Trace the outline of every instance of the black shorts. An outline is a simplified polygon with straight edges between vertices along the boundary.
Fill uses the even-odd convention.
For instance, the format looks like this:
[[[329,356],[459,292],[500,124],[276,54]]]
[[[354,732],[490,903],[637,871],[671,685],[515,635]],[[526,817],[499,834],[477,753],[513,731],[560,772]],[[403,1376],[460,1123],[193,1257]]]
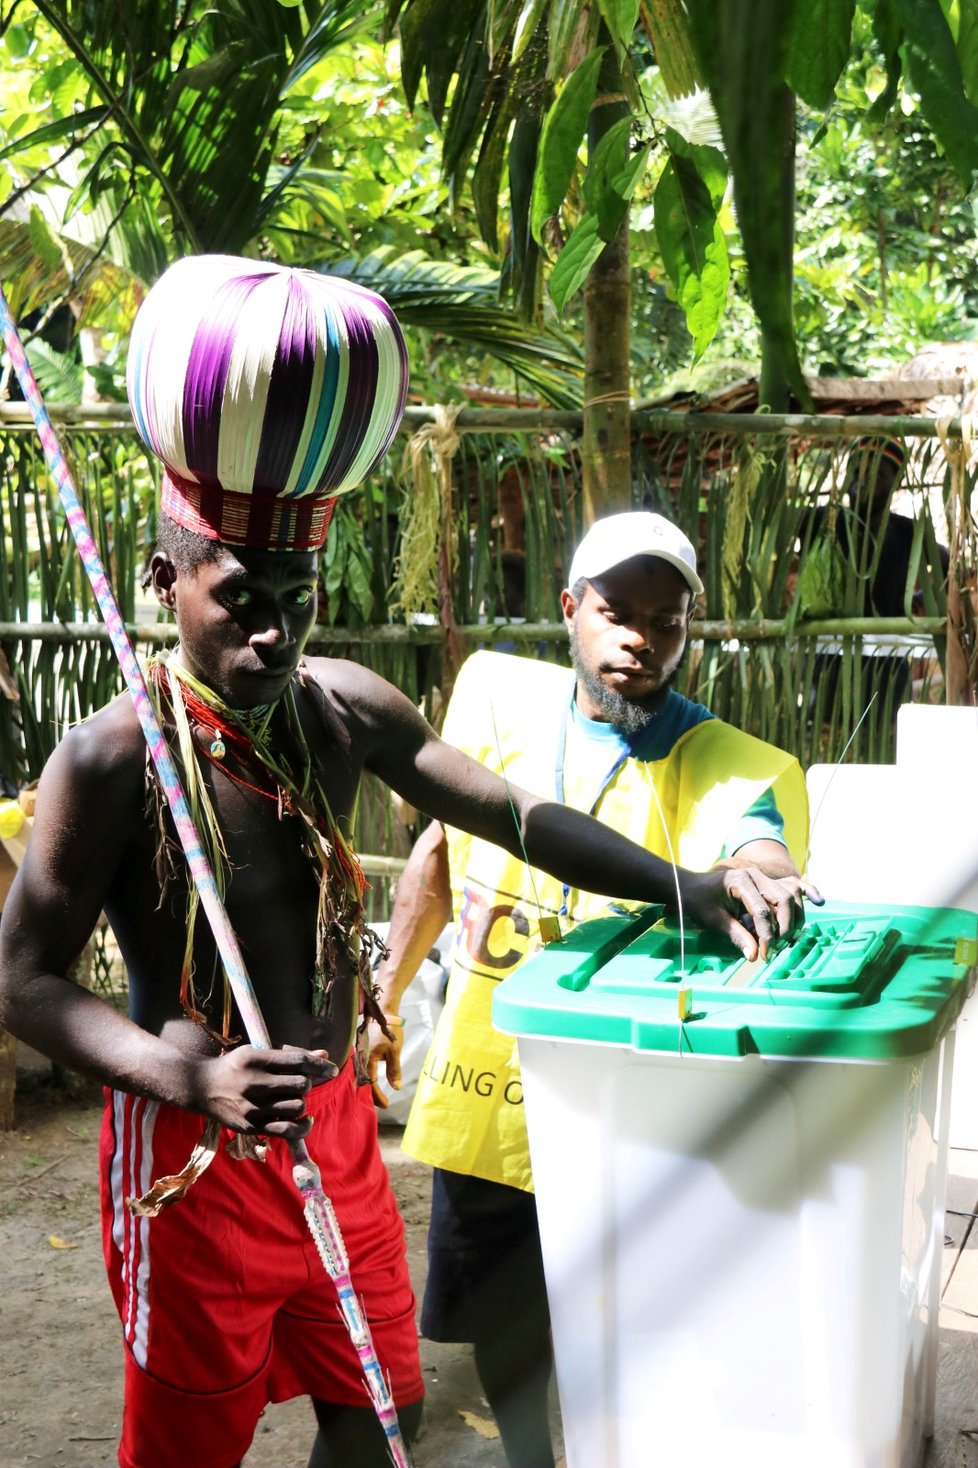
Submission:
[[[474,1342],[495,1331],[516,1332],[525,1336],[546,1336],[550,1326],[535,1196],[520,1189],[436,1168],[433,1174],[431,1215],[428,1238],[428,1273],[421,1317],[421,1332],[428,1339],[445,1342]]]

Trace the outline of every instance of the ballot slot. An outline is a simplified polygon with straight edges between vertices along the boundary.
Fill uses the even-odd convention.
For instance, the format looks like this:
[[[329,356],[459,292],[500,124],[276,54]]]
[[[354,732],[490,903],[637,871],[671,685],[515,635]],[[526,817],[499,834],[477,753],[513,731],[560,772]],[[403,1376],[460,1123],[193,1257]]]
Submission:
[[[777,940],[765,957],[748,960],[731,948],[728,953],[717,952],[717,940],[709,934],[686,932],[684,967],[682,962],[678,927],[659,922],[612,958],[590,978],[592,992],[652,996],[682,982],[704,996],[720,997],[736,992],[748,1003],[752,997],[769,1003],[774,996],[806,1003],[833,1001],[849,1004],[872,1001],[890,967],[886,958],[894,957],[902,939],[898,928],[884,918],[874,920],[856,919],[811,922],[790,940]]]

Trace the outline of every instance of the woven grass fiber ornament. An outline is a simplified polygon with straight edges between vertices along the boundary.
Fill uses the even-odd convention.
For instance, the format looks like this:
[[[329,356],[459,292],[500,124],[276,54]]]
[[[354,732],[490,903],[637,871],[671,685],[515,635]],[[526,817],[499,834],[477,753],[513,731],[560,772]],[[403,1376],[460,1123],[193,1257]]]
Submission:
[[[315,549],[323,544],[335,497],[361,485],[386,452],[398,427],[407,393],[408,359],[402,334],[392,310],[380,296],[341,278],[235,257],[206,254],[179,260],[158,279],[138,312],[131,336],[127,376],[130,405],[141,440],[164,462],[161,509],[180,525],[229,545],[288,551]]]

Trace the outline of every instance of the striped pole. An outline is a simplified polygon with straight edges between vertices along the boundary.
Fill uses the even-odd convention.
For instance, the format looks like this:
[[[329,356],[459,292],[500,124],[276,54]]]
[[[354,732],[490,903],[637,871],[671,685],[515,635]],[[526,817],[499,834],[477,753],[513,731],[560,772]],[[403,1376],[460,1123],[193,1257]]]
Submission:
[[[217,888],[215,878],[187,805],[178,774],[146,690],[144,679],[64,456],[27,357],[3,288],[0,284],[0,329],[13,367],[31,412],[81,560],[101,611],[182,846],[251,1044],[257,1048],[270,1048],[270,1037],[235,935]],[[374,1350],[370,1332],[351,1281],[345,1249],[333,1206],[323,1189],[320,1174],[303,1140],[289,1144],[293,1159],[293,1176],[302,1199],[306,1219],[327,1272],[336,1285],[343,1317],[362,1365],[369,1395],[384,1430],[394,1468],[410,1468],[410,1461],[399,1429],[394,1405]]]

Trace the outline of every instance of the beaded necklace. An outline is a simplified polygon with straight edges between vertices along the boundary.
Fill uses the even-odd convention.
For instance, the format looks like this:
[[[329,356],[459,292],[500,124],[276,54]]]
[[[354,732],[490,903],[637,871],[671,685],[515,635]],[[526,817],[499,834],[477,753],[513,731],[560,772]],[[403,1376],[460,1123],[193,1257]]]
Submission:
[[[311,978],[313,1016],[320,1017],[328,1012],[332,988],[341,969],[349,962],[357,975],[362,997],[361,1042],[370,1017],[383,1021],[372,977],[372,954],[381,944],[364,922],[363,897],[367,884],[355,854],[334,819],[298,714],[293,682],[277,703],[246,711],[234,710],[164,651],[147,660],[147,688],[161,723],[175,731],[188,804],[211,863],[222,901],[231,875],[226,847],[201,768],[201,757],[234,783],[276,803],[278,818],[296,817],[300,846],[316,877],[319,893],[315,966]],[[192,882],[188,889],[187,936],[181,974],[180,1001],[186,1013],[213,1034],[195,991],[193,953],[198,897]],[[165,799],[150,761],[146,770],[155,802],[166,867],[174,873],[174,845],[163,817]],[[215,1037],[230,1045],[231,993],[224,974],[221,1030]],[[365,1076],[362,1043],[357,1046],[358,1079]],[[273,742],[273,720],[281,732]],[[304,684],[301,665],[296,678]]]

